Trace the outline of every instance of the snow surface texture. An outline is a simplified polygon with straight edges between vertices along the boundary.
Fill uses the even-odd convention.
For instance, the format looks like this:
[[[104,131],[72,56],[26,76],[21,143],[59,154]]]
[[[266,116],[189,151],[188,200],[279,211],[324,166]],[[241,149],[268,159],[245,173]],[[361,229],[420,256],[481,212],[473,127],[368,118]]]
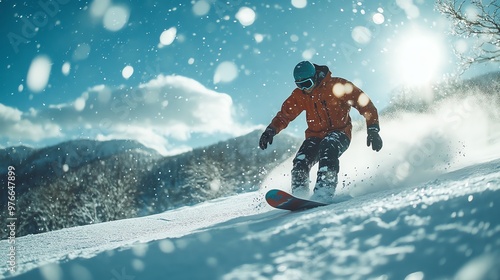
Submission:
[[[182,208],[152,216],[60,230],[16,239],[18,267],[14,279],[272,279],[500,279],[500,202],[500,159],[490,162],[476,165],[442,175],[432,181],[409,188],[381,191],[356,197],[346,202],[295,213],[272,209],[263,202],[263,192],[249,193]],[[10,273],[2,266],[2,276],[9,277]],[[0,241],[1,247],[6,249],[7,241]],[[2,254],[0,261],[6,263],[6,254]]]

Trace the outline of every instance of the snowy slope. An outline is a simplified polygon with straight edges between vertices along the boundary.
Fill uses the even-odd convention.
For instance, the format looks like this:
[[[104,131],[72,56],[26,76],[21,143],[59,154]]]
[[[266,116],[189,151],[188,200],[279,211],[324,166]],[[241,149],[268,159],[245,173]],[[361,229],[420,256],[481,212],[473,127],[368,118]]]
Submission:
[[[290,159],[270,172],[258,191],[220,199],[151,216],[72,228],[15,238],[16,271],[13,275],[8,271],[9,245],[7,240],[0,240],[0,276],[19,279],[285,279],[401,279],[411,280],[432,279],[500,279],[500,116],[498,112],[498,95],[471,89],[440,99],[415,111],[396,106],[393,112],[381,116],[381,134],[385,146],[378,154],[366,148],[364,126],[356,126],[350,148],[341,158],[341,170],[338,194],[351,193],[355,198],[342,203],[295,213],[272,209],[263,202],[264,192],[270,188],[289,188]]]
[[[276,279],[500,279],[500,159],[486,163],[478,164],[442,175],[431,181],[405,188],[380,191],[359,196],[340,204],[294,213],[271,209],[262,202],[263,192],[248,193],[146,217],[105,223],[22,237],[16,240],[18,270],[15,279]],[[2,276],[9,275],[3,265]],[[7,260],[2,254],[0,261],[5,264]],[[6,249],[6,241],[1,241],[1,247]]]

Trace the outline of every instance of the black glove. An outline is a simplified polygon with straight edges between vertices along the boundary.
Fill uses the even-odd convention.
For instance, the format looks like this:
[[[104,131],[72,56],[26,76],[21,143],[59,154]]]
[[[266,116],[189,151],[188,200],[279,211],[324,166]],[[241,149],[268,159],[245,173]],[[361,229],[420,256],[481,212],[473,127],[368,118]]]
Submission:
[[[259,147],[263,150],[264,150],[267,148],[268,144],[272,144],[273,140],[273,138],[276,134],[276,133],[275,129],[269,126],[268,126],[261,136],[260,139],[259,143]]]
[[[379,134],[380,128],[378,124],[372,124],[374,125],[370,125],[367,129],[368,136],[367,137],[367,146],[371,146],[369,145],[371,144],[373,150],[378,152],[379,151],[380,151],[383,145],[383,142]]]

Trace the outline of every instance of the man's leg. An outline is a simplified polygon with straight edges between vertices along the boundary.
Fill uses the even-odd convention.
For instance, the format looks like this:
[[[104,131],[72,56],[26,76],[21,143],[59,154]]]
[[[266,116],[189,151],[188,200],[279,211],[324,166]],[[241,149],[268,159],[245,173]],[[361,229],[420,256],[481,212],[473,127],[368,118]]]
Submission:
[[[350,141],[344,132],[334,131],[325,137],[321,142],[319,146],[319,163],[316,184],[314,190],[314,199],[327,201],[333,197],[338,179],[338,173],[340,169],[339,162],[339,158],[347,149],[349,147]]]
[[[308,138],[303,142],[296,155],[293,161],[293,167],[291,172],[292,186],[292,193],[295,195],[302,196],[303,197],[309,194],[309,176],[310,170],[313,165],[318,162],[318,153],[321,140],[320,138],[316,138]]]

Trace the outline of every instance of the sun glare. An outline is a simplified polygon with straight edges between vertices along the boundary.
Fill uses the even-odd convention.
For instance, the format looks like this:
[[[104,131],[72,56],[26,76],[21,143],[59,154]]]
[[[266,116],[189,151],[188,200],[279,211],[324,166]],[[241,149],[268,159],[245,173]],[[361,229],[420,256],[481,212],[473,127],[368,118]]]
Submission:
[[[437,80],[444,60],[443,44],[440,38],[436,35],[423,33],[419,31],[415,31],[409,33],[402,37],[400,43],[396,44],[395,55],[395,72],[397,76],[397,83],[412,86],[423,86],[427,85],[431,82]]]

